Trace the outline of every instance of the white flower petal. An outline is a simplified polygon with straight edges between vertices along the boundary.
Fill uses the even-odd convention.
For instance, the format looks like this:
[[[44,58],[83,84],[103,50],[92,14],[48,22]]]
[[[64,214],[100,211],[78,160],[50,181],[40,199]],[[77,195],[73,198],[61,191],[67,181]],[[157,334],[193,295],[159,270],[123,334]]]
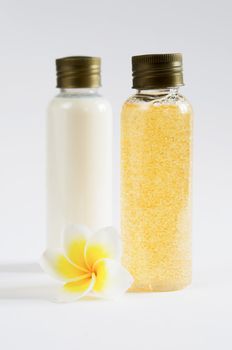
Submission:
[[[85,226],[81,225],[69,225],[64,229],[63,234],[63,245],[65,253],[65,254],[69,260],[75,264],[80,269],[84,271],[88,271],[87,267],[86,266],[84,254],[86,244],[88,240],[92,234],[90,230]]]
[[[133,279],[129,272],[118,262],[110,259],[102,259],[98,260],[94,266],[94,272],[96,276],[96,281],[94,285],[93,290],[94,295],[101,297],[112,299],[116,298],[120,296],[128,290],[132,283]]]
[[[121,242],[120,237],[116,231],[113,227],[105,227],[97,232],[88,240],[85,251],[85,255],[86,263],[89,268],[92,268],[95,263],[100,259],[106,258],[111,259],[119,260],[121,255]]]
[[[64,255],[62,251],[54,250],[48,249],[50,250],[45,251],[41,259],[40,264],[43,270],[50,275],[56,279],[63,281],[67,281],[67,282],[79,279],[83,279],[81,278],[87,273],[79,269],[67,259]]]
[[[67,284],[65,285],[53,299],[54,302],[61,303],[65,303],[77,301],[81,298],[82,298],[86,296],[91,292],[95,283],[95,278],[94,273],[91,278],[84,280],[76,282],[71,282],[67,288]]]

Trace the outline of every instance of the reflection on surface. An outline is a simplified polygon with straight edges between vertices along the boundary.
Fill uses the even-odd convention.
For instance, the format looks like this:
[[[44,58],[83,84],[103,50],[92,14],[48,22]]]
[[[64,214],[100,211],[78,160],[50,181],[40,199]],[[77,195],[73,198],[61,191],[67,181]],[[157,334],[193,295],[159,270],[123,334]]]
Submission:
[[[59,287],[59,284],[56,283],[46,275],[43,272],[39,264],[35,262],[21,263],[13,262],[15,263],[0,263],[0,299],[37,299],[50,300],[53,298]]]

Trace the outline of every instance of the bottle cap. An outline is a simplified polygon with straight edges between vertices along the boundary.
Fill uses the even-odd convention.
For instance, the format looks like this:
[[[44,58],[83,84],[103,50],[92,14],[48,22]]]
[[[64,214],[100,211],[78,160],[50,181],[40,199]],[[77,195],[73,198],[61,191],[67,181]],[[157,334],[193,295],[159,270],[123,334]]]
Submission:
[[[57,88],[93,88],[101,86],[101,60],[99,57],[83,56],[70,56],[72,57],[67,57],[56,59],[57,84]]]
[[[182,60],[182,55],[179,53],[170,53],[166,54],[153,54],[134,56],[132,58],[132,66],[133,84],[132,88],[138,89],[142,89],[165,88],[176,87],[184,85],[183,81]]]

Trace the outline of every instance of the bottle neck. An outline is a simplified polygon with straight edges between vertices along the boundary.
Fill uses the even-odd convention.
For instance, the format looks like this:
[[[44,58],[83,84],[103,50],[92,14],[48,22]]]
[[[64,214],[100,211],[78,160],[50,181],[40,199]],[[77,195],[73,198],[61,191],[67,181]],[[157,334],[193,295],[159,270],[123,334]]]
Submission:
[[[141,89],[136,91],[136,94],[139,95],[159,96],[171,95],[175,95],[178,94],[179,90],[179,88],[177,87],[169,87],[171,88],[154,89],[143,90]]]
[[[59,96],[65,97],[68,96],[94,96],[99,95],[99,88],[63,88],[59,89]]]

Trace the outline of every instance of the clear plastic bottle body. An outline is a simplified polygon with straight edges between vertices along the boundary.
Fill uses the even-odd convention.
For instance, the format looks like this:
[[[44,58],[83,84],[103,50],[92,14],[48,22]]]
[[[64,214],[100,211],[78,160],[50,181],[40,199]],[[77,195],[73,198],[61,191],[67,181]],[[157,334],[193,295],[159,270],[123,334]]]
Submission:
[[[121,118],[121,223],[123,247],[123,263],[133,276],[135,281],[131,289],[133,291],[168,291],[181,289],[191,283],[191,184],[192,138],[192,112],[191,107],[185,98],[178,93],[178,89],[149,90],[138,91],[138,93],[127,100],[123,106]]]
[[[47,121],[47,247],[52,248],[60,247],[60,240],[64,227],[69,224],[83,224],[94,230],[112,224],[112,111],[109,102],[99,94],[97,89],[61,89],[60,93],[49,103]]]

